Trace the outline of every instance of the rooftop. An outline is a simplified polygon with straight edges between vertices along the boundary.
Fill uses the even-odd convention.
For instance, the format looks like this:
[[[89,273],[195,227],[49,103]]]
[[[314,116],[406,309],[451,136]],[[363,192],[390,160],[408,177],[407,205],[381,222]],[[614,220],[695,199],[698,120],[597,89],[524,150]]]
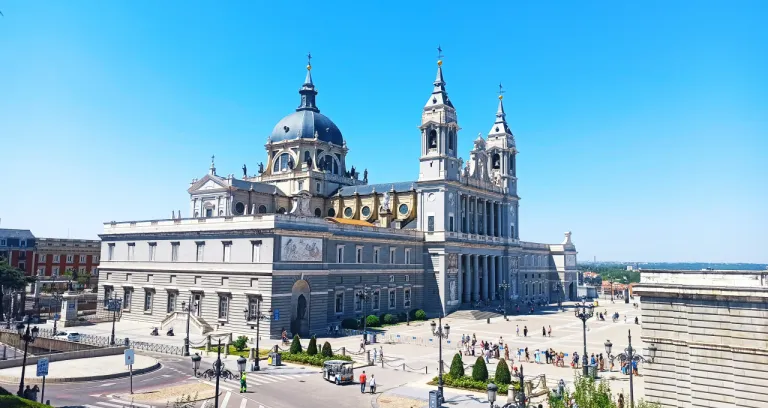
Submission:
[[[35,237],[30,230],[16,229],[4,229],[0,228],[0,238],[7,239],[35,239]]]

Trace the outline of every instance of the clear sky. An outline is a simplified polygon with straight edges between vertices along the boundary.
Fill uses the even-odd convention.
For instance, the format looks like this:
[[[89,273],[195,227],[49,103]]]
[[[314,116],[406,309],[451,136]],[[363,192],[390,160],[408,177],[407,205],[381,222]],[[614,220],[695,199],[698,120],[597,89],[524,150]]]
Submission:
[[[0,208],[1,228],[30,228],[37,236],[95,238],[106,221],[169,218],[172,210],[189,211],[187,188],[192,178],[204,176],[214,153],[219,174],[240,173],[243,162],[253,171],[267,157],[263,146],[275,123],[297,107],[307,54],[311,50],[319,108],[341,128],[350,149],[347,164],[369,169],[371,183],[417,179],[420,112],[433,87],[437,44],[443,46],[446,87],[457,109],[460,127],[459,146],[465,160],[478,132],[487,133],[494,121],[498,81],[504,82],[507,117],[517,143],[522,240],[557,244],[570,229],[581,259],[600,260],[767,262],[768,203],[768,1],[497,1],[390,2],[280,1],[46,1],[2,0],[0,23]]]

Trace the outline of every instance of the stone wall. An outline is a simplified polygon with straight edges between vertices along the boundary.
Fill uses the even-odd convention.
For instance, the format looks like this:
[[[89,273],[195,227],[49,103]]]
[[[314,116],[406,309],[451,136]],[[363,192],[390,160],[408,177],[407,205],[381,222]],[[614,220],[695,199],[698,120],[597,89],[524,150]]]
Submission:
[[[701,285],[702,280],[694,279],[697,285],[678,284],[687,281],[691,274],[662,274],[655,270],[636,287],[635,294],[642,296],[642,340],[654,344],[658,349],[655,361],[647,366],[645,373],[645,395],[652,401],[660,402],[663,407],[765,407],[768,403],[768,290],[759,286],[751,287],[740,286],[724,287],[715,285],[729,280],[742,285],[755,280],[731,279],[721,276],[712,276],[709,286]]]

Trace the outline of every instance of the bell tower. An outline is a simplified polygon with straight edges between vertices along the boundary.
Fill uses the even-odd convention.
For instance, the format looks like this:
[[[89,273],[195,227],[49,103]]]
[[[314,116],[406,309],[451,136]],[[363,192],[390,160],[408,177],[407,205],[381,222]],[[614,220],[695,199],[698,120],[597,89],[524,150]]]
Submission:
[[[446,92],[442,69],[442,49],[438,47],[437,73],[432,93],[423,109],[420,129],[421,133],[421,148],[419,181],[440,180],[458,180],[460,168],[459,160],[457,156],[457,139],[459,128],[456,116],[456,111]]]
[[[516,150],[514,137],[506,121],[506,115],[504,109],[503,101],[505,92],[500,82],[499,89],[498,104],[495,121],[491,129],[488,134],[486,148],[489,158],[489,171],[491,178],[500,180],[500,185],[506,189],[507,194],[516,195],[516,184],[517,180],[516,173]]]

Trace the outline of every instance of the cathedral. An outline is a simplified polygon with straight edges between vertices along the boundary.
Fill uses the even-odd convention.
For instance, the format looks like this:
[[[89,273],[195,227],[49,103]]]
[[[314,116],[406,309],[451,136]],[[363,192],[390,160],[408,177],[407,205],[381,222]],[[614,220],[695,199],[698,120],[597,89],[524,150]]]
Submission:
[[[345,319],[371,315],[401,315],[423,308],[429,316],[446,315],[463,308],[477,308],[507,298],[508,304],[573,300],[576,296],[576,251],[568,231],[559,245],[520,241],[515,138],[506,120],[502,94],[488,135],[477,137],[466,161],[458,154],[458,115],[447,91],[440,59],[431,92],[421,110],[419,174],[412,180],[369,185],[367,172],[346,165],[348,145],[339,128],[319,110],[311,65],[307,65],[298,107],[276,123],[265,144],[266,157],[253,175],[244,164],[241,176],[218,174],[213,157],[208,172],[189,186],[190,206],[187,217],[174,213],[170,219],[104,223],[99,292],[104,299],[115,297],[123,299],[123,319],[151,322],[164,329],[182,325],[189,313],[193,330],[201,334],[214,331],[249,334],[257,324],[262,332],[277,337],[283,329],[303,336],[323,332]]]

